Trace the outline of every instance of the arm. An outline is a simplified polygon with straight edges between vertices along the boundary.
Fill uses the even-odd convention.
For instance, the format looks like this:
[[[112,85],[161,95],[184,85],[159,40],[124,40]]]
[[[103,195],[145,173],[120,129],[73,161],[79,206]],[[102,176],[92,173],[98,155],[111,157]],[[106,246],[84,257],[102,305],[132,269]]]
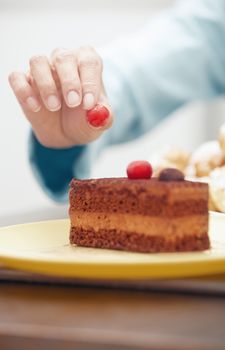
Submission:
[[[197,0],[179,4],[171,10],[166,12],[154,20],[140,32],[128,39],[123,39],[107,48],[102,52],[104,64],[104,82],[108,96],[116,117],[113,127],[93,143],[82,147],[82,151],[78,153],[76,148],[63,151],[63,160],[60,155],[62,151],[50,151],[51,165],[52,172],[48,183],[53,185],[56,172],[60,174],[60,180],[58,185],[62,190],[57,192],[54,187],[45,184],[57,200],[63,194],[72,176],[80,178],[88,177],[91,166],[102,148],[108,145],[131,140],[149,130],[162,119],[172,112],[184,105],[195,100],[209,99],[225,92],[225,4],[223,0]],[[40,178],[45,179],[50,170],[46,159],[46,166],[39,167],[40,159],[48,150],[43,149],[42,153],[37,151],[43,146],[36,144],[36,148],[32,148],[31,158],[34,166],[39,173]]]

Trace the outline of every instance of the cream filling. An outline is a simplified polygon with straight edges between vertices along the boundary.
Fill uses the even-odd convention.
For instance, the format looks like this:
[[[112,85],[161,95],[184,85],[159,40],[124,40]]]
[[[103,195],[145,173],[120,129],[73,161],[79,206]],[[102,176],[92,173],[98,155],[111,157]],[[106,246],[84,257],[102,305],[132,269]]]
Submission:
[[[71,223],[72,227],[80,228],[97,231],[102,229],[107,230],[111,230],[115,229],[117,230],[135,232],[148,235],[173,235],[175,234],[180,235],[201,234],[207,232],[208,228],[208,221],[206,215],[190,215],[185,217],[175,218],[165,218],[136,215],[113,213],[108,214],[95,212],[91,213],[75,211],[70,213]]]

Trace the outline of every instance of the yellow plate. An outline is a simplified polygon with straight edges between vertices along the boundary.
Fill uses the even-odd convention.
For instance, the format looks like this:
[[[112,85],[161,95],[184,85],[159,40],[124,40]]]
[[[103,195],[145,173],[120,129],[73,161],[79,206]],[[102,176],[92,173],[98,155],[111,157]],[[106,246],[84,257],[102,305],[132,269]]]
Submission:
[[[202,252],[184,253],[168,253],[148,254],[132,253],[120,251],[98,249],[70,246],[68,242],[69,238],[69,220],[57,220],[26,224],[8,227],[0,229],[0,262],[6,267],[12,268],[56,276],[84,278],[125,279],[168,278],[203,276],[217,274],[225,274],[225,214],[210,213],[210,236],[212,247],[210,250]]]

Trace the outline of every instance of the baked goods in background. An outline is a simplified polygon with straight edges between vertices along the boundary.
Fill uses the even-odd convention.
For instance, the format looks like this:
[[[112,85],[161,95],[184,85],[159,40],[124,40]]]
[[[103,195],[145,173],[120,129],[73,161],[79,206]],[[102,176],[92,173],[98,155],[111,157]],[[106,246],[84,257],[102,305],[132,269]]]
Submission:
[[[155,153],[151,158],[151,163],[153,167],[154,172],[154,176],[157,176],[161,171],[162,170],[166,168],[175,168],[184,171],[188,164],[190,156],[190,153],[182,149],[172,145],[165,145],[165,146],[161,148],[159,152]]]
[[[216,211],[219,211],[225,213],[225,166],[219,168],[217,168],[212,171],[210,175],[209,184],[209,189],[210,197],[212,204]]]
[[[193,165],[196,177],[205,177],[210,175],[211,171],[218,167],[224,166],[225,162],[225,154],[220,147],[220,145],[218,141],[217,140],[213,140],[202,144],[202,145],[193,152],[189,160],[189,165]]]
[[[225,124],[224,124],[220,127],[218,140],[219,140],[220,147],[224,154],[225,154]]]
[[[209,184],[209,209],[225,213],[225,123],[220,128],[217,140],[212,140],[204,143],[191,153],[189,153],[181,148],[176,146],[165,146],[151,157],[150,160],[152,163],[155,176],[160,171],[170,165],[183,171],[185,175],[185,179],[188,179],[200,182],[205,182]]]

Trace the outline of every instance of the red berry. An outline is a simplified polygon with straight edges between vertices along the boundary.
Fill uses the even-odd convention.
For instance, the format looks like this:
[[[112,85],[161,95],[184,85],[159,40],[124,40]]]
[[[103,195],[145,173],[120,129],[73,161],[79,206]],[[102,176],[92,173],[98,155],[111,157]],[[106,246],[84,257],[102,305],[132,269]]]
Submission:
[[[87,112],[87,119],[90,124],[95,127],[97,127],[104,126],[109,116],[109,112],[107,108],[104,106],[100,104],[97,104],[94,108],[88,111]]]
[[[149,162],[142,160],[138,161],[134,161],[129,164],[127,168],[127,175],[129,179],[150,179],[152,175],[152,171],[153,172],[151,164]]]

